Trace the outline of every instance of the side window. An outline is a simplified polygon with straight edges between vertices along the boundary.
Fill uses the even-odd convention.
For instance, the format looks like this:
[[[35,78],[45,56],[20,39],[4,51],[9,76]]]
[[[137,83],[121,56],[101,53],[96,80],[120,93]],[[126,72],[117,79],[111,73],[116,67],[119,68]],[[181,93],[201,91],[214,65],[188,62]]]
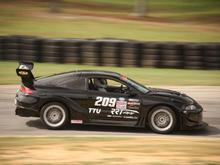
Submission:
[[[80,78],[76,79],[72,82],[74,83],[69,84],[71,89],[75,89],[86,90],[86,82],[85,78]]]
[[[36,81],[35,80],[35,85],[44,86],[56,87],[60,87],[70,89],[75,89],[86,90],[86,84],[85,77],[83,77],[76,75],[72,73],[67,73],[63,74],[55,75],[43,78]]]
[[[89,78],[88,81],[88,86],[89,90],[94,90],[104,92],[121,93],[127,93],[129,90],[129,88],[125,85],[121,83],[120,82],[113,79],[107,78],[100,78],[96,77],[98,78]]]
[[[65,79],[62,79],[60,80],[58,85],[57,86],[65,88],[77,90],[77,89],[81,90],[85,90],[86,89],[86,85],[85,78],[81,78],[77,76],[73,77],[69,77]]]
[[[114,80],[108,79],[107,80],[108,86],[113,87],[121,87],[122,84]]]

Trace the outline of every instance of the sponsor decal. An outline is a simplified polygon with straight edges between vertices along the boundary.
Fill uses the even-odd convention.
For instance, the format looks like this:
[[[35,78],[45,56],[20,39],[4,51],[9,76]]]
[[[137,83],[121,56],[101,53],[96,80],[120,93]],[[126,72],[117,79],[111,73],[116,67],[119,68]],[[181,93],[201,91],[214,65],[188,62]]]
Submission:
[[[112,118],[122,118],[122,116],[114,115],[107,115],[107,117]]]
[[[26,71],[19,71],[19,73],[18,71],[19,75],[28,75],[28,72]]]
[[[112,108],[111,113],[113,115],[130,115],[139,114],[139,112],[135,110],[125,109],[118,109]]]
[[[120,109],[123,110],[127,108],[127,101],[119,100],[116,102],[116,109]]]
[[[128,105],[127,108],[135,110],[138,110],[140,106],[136,105]]]
[[[20,64],[19,69],[29,70],[29,68],[25,65],[21,65]]]
[[[108,115],[106,116],[110,118],[114,118],[127,119],[138,119],[138,117],[136,116],[122,116],[112,115]]]
[[[140,105],[140,102],[128,102],[127,105],[132,105],[130,106],[136,105]]]
[[[135,116],[125,116],[122,118],[129,119],[137,119],[139,117]]]
[[[112,108],[111,113],[113,115],[122,115],[123,110],[122,109],[118,109]]]
[[[97,108],[89,108],[89,113],[96,114],[100,114],[101,113],[101,109]]]
[[[127,108],[130,109],[138,110],[140,106],[140,101],[137,99],[129,99],[127,104]]]
[[[128,99],[128,101],[133,102],[139,102],[139,99]]]
[[[139,112],[135,110],[126,109],[126,110],[112,108],[111,113],[110,115],[107,115],[107,117],[112,118],[117,118],[132,119],[136,119],[138,118],[137,114],[138,116]]]
[[[139,113],[139,112],[135,110],[132,110],[128,109],[124,111],[123,114],[128,115],[140,114]]]
[[[82,124],[83,122],[83,120],[71,120],[71,123],[74,124]]]
[[[121,97],[117,99],[120,101],[125,101],[125,98]]]

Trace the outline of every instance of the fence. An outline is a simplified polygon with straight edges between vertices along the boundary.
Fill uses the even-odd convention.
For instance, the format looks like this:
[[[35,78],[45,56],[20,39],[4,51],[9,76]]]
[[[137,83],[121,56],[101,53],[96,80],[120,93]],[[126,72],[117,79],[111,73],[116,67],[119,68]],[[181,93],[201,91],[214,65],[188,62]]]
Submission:
[[[96,39],[92,40],[88,39],[47,39],[34,37],[20,36],[0,36],[0,60],[10,60],[27,61],[46,62],[69,63],[110,66],[127,66],[146,67],[169,68],[205,69],[220,69],[220,43],[193,43],[171,42],[141,42],[130,40],[100,39]]]

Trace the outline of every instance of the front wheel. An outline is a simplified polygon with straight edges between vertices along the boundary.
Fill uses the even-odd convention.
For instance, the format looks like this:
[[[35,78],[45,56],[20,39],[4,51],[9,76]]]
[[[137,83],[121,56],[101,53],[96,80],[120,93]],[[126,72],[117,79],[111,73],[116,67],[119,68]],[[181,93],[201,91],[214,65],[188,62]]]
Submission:
[[[65,106],[59,103],[53,102],[51,103],[45,104],[41,110],[40,115],[41,119],[46,126],[50,129],[61,129],[65,127],[69,122],[68,120],[69,118],[68,112]]]
[[[148,120],[149,126],[153,132],[164,134],[169,133],[173,131],[176,125],[176,116],[172,109],[168,108],[170,107],[163,106],[159,106],[151,110],[151,111],[148,116]]]

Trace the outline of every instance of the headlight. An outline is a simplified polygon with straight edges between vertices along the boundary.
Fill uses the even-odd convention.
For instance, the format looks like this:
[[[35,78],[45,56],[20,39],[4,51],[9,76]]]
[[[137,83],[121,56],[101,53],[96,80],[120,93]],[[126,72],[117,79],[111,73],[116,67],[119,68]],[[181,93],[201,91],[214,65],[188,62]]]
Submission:
[[[196,106],[194,105],[189,105],[185,107],[185,110],[189,111],[196,110]]]

